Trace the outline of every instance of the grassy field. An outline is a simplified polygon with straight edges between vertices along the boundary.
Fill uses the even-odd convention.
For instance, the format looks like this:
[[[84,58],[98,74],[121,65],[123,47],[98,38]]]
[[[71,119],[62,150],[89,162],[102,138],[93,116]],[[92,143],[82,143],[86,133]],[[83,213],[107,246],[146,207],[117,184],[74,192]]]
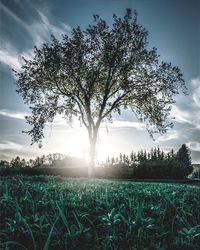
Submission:
[[[200,188],[197,186],[193,186],[181,184],[157,183],[150,183],[107,180],[69,179],[61,177],[45,177],[41,176],[35,177],[2,177],[0,189],[0,249],[31,249],[35,250],[60,249],[76,249],[80,250],[89,249],[133,249],[141,250],[148,249],[167,249],[194,250],[199,249],[200,243]]]

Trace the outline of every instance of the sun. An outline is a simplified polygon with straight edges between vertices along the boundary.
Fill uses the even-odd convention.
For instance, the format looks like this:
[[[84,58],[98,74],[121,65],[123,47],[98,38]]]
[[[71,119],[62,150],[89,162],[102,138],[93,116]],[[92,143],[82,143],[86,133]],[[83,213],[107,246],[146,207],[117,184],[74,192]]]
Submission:
[[[53,130],[51,131],[51,135],[48,136],[48,132],[46,137],[47,138],[45,138],[43,147],[44,149],[45,147],[47,155],[49,153],[60,153],[62,154],[76,157],[81,158],[88,162],[89,160],[89,143],[87,131],[83,128],[78,127],[80,128],[75,128],[66,130],[66,129]],[[109,156],[113,156],[114,153],[115,155],[115,149],[116,149],[109,135],[104,131],[100,131],[97,141],[96,148],[96,163],[100,163],[105,162],[105,159]]]

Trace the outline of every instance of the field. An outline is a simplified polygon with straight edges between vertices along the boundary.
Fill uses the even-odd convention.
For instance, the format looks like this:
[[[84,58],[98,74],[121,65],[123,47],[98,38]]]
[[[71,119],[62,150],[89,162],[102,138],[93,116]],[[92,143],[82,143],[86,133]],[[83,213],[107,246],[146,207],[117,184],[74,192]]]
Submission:
[[[125,249],[139,250],[150,249],[154,250],[159,249],[168,249],[195,250],[200,248],[200,186],[180,184],[136,182],[93,179],[69,179],[62,177],[49,177],[37,176],[33,177],[17,176],[15,177],[1,177],[0,196],[0,249],[31,249],[35,250],[60,249],[78,249],[82,250],[87,249]]]

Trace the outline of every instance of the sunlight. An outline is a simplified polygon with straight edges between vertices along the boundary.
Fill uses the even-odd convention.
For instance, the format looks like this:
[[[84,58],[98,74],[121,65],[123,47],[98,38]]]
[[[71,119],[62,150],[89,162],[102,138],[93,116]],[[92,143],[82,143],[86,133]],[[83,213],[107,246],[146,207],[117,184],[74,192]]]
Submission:
[[[89,145],[87,133],[85,129],[78,127],[80,128],[66,129],[52,129],[50,134],[49,130],[44,140],[42,149],[45,150],[45,154],[58,152],[62,154],[73,156],[80,158],[82,158],[88,162],[89,160]],[[100,131],[97,142],[96,149],[96,163],[101,163],[110,155],[116,155],[116,150],[115,143],[112,142],[112,137],[104,131]]]
[[[97,162],[101,163],[101,162],[105,161],[106,157],[108,157],[111,146],[110,143],[109,138],[105,138],[107,137],[105,136],[103,137],[99,139],[98,138],[97,145],[96,156]]]
[[[57,129],[53,130],[53,128],[50,135],[46,137],[43,144],[43,148],[49,153],[50,152],[58,152],[62,154],[73,156],[86,159],[88,144],[87,134],[86,134],[84,129],[82,128],[78,128],[80,129]]]

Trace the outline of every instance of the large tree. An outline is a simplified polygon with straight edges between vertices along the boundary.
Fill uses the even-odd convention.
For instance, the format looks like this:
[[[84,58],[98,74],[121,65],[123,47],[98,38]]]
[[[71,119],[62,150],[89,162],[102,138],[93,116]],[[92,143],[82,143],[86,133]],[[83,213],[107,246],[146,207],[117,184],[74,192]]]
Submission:
[[[97,15],[94,16],[94,23],[83,30],[79,27],[73,29],[70,36],[64,35],[60,41],[53,36],[50,44],[46,43],[40,48],[35,47],[33,60],[28,60],[24,59],[24,64],[19,72],[16,72],[17,82],[17,90],[22,96],[26,104],[30,105],[31,115],[26,117],[27,122],[32,126],[31,130],[27,132],[32,138],[32,142],[40,143],[44,136],[43,131],[45,124],[49,122],[52,123],[56,114],[63,114],[67,119],[71,119],[77,116],[88,131],[90,147],[90,160],[89,175],[91,175],[94,165],[95,154],[98,131],[101,123],[106,120],[110,121],[114,112],[120,113],[121,110],[129,108],[136,114],[137,118],[146,123],[147,129],[151,136],[154,132],[165,133],[172,124],[167,118],[171,109],[171,105],[174,101],[174,95],[179,93],[179,89],[184,91],[185,85],[182,75],[178,67],[173,67],[170,63],[160,62],[159,57],[155,48],[148,48],[148,44],[147,39],[148,33],[145,28],[139,25],[137,21],[137,13],[127,9],[123,18],[113,15],[113,25],[109,28],[104,20]]]

